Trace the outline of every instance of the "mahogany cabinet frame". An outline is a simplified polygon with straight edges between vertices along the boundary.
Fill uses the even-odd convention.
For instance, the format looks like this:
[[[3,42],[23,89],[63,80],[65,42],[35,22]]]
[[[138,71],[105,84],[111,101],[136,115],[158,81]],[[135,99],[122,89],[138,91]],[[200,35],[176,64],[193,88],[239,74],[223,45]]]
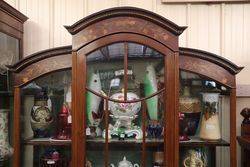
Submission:
[[[178,43],[178,36],[184,31],[186,27],[180,27],[166,19],[154,13],[141,9],[129,7],[121,7],[104,10],[86,17],[71,26],[66,26],[67,30],[73,35],[73,45],[65,47],[55,48],[34,54],[22,60],[9,68],[12,72],[15,87],[14,100],[14,127],[14,167],[18,167],[20,163],[20,116],[21,94],[20,89],[37,78],[53,72],[72,68],[72,141],[71,145],[72,153],[72,167],[84,166],[86,154],[86,143],[85,128],[86,124],[85,117],[85,111],[86,73],[86,56],[93,51],[103,46],[118,42],[133,42],[149,46],[164,55],[165,71],[165,79],[166,107],[167,111],[165,121],[174,126],[165,126],[164,145],[165,154],[164,159],[168,167],[177,167],[179,163],[179,120],[178,116],[179,92],[179,70],[189,71],[212,79],[231,89],[230,96],[230,159],[231,167],[236,167],[236,111],[235,76],[242,68],[221,57],[204,51],[187,48],[179,48]],[[105,149],[108,150],[108,144],[106,139]],[[145,140],[143,140],[143,147],[145,147]]]
[[[13,146],[14,150],[13,159],[13,167],[19,167],[21,163],[20,157],[21,153],[20,150],[22,142],[20,137],[21,135],[20,127],[21,105],[21,90],[24,86],[38,78],[56,71],[71,69],[72,65],[71,46],[67,46],[61,47],[42,51],[31,55],[21,60],[12,66],[8,66],[12,76],[14,88],[14,105],[13,140]]]

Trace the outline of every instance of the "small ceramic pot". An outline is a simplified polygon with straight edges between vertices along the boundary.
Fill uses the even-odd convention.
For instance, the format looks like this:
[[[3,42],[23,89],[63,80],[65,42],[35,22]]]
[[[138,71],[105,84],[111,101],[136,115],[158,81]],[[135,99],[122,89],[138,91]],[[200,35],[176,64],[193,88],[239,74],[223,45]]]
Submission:
[[[163,127],[161,123],[162,122],[160,122],[156,120],[150,120],[148,125],[147,128],[147,134],[149,138],[161,138],[163,134]]]

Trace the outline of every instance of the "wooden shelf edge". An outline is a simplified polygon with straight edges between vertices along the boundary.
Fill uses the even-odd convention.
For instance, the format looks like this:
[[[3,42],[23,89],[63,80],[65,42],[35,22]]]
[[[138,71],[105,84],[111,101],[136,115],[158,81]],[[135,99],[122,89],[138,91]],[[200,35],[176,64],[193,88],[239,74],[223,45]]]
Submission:
[[[71,140],[56,140],[49,138],[27,138],[29,139],[24,139],[23,144],[28,145],[48,145],[46,146],[54,145],[56,146],[71,145]]]
[[[180,142],[180,147],[198,147],[207,146],[211,147],[222,146],[230,146],[230,143],[222,139],[217,141],[204,141],[197,139],[192,139],[192,140],[184,142]],[[42,139],[36,138],[38,139],[28,138],[30,139],[26,139],[22,142],[26,145],[71,145],[71,141],[69,140],[56,140],[49,138],[40,138]],[[122,147],[133,146],[138,147],[142,146],[142,140],[138,140],[132,139],[134,140],[121,140],[111,139],[109,142],[109,146],[113,147],[116,146]],[[104,147],[105,143],[105,139],[87,139],[86,144],[91,148],[98,147],[96,148]],[[146,147],[159,147],[159,146],[164,144],[164,143],[163,139],[146,139]]]

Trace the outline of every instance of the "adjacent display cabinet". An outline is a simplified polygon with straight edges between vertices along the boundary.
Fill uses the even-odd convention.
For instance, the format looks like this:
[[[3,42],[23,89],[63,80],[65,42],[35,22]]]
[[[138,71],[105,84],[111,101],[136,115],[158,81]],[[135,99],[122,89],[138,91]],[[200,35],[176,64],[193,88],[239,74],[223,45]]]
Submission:
[[[23,32],[23,24],[27,19],[27,17],[9,5],[5,2],[1,0],[0,3],[0,166],[6,166],[10,163],[9,159],[13,153],[13,149],[8,142],[13,142],[8,139],[13,139],[12,134],[7,132],[13,131],[13,127],[11,123],[13,120],[13,95],[10,76],[8,70],[6,66],[8,65],[12,65],[18,61],[19,61],[22,56]]]
[[[170,167],[183,166],[187,167],[202,166],[220,166],[223,162],[227,166],[236,167],[236,109],[235,76],[242,68],[221,57],[204,51],[187,48],[180,48],[178,44],[178,37],[185,29],[154,13],[142,9],[127,7],[119,7],[98,12],[85,18],[70,26],[64,26],[72,35],[72,46],[62,47],[43,51],[27,57],[9,68],[12,72],[14,87],[14,156],[13,161],[14,167],[25,166],[68,166],[77,167],[82,166],[95,167],[112,166],[116,167],[159,166]]]
[[[24,23],[28,18],[24,15],[3,1],[0,1],[0,56],[0,109],[9,109],[9,98],[8,98],[11,94],[11,90],[9,74],[6,66],[8,65],[12,65],[18,61],[22,56],[23,34],[23,25]]]

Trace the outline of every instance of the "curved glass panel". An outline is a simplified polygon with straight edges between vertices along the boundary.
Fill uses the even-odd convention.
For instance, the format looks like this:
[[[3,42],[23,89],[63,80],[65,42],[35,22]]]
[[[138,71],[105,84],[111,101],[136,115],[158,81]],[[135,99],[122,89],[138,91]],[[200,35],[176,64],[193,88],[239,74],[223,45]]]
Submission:
[[[163,140],[164,114],[165,110],[163,97],[164,89],[164,58],[161,54],[150,47],[135,43],[117,43],[105,46],[87,55],[87,92],[86,96],[87,100],[86,108],[87,124],[86,135],[88,136],[87,141],[87,161],[94,166],[98,166],[112,165],[116,166],[120,163],[131,163],[135,165],[140,165],[151,166],[156,165],[155,161],[163,164]],[[159,158],[156,160],[155,157]]]
[[[190,72],[180,71],[180,84],[179,115],[180,123],[179,121],[180,129],[179,133],[180,135],[180,162],[179,166],[186,166],[193,164],[196,166],[230,166],[230,153],[229,149],[230,141],[230,134],[229,130],[230,124],[230,105],[229,96],[230,90],[219,83],[207,78]]]
[[[13,137],[12,131],[13,133],[13,123],[12,125],[14,115],[13,108],[13,98],[11,90],[10,78],[6,65],[11,65],[15,63],[19,60],[19,40],[2,32],[0,32],[0,111],[1,133],[0,131],[1,137],[0,142],[1,144],[2,142],[1,147],[7,150],[9,150],[4,153],[0,153],[3,155],[0,157],[5,157],[3,162],[1,158],[0,166],[11,166],[11,161],[6,160],[6,157],[10,157],[11,149],[10,145],[14,146],[12,141]]]
[[[70,165],[71,155],[71,122],[72,124],[71,115],[71,70],[66,71],[55,72],[42,77],[36,80],[22,88],[22,105],[20,126],[21,128],[21,148],[22,152],[21,157],[21,166],[26,167],[32,167],[54,165],[65,167]]]
[[[19,60],[19,43],[18,39],[15,38],[1,32],[0,33],[0,74],[2,74],[6,73],[7,70],[6,65],[11,65],[15,63]]]

